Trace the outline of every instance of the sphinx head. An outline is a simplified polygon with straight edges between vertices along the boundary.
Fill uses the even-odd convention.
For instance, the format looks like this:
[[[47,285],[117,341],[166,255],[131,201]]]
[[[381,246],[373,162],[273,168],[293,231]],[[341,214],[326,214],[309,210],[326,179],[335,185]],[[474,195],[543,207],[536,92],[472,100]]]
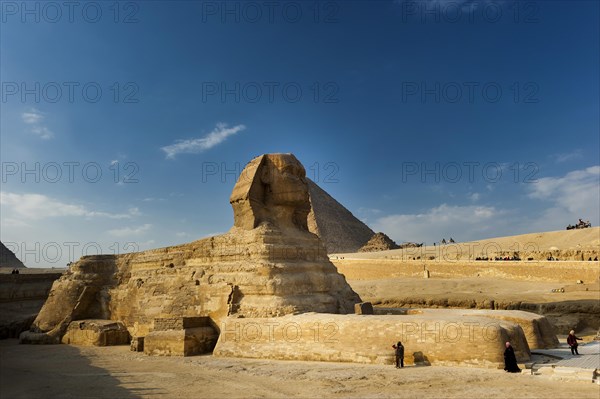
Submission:
[[[307,216],[310,210],[310,206],[307,181],[305,175],[305,169],[293,154],[266,154],[253,159],[242,172],[234,188],[230,199],[234,212],[234,226],[246,229],[253,229],[264,223],[268,223],[275,227],[307,230]]]

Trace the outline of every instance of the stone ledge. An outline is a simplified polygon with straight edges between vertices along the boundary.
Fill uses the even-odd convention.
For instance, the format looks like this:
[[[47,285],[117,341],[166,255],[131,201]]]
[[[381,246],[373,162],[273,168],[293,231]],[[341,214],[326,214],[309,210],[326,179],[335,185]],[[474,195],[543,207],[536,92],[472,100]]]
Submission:
[[[144,353],[148,355],[163,356],[189,356],[207,353],[210,353],[213,349],[217,340],[218,336],[215,330],[211,327],[198,327],[189,329],[160,331],[154,331],[148,334],[144,339]]]
[[[103,346],[124,345],[129,344],[129,334],[127,329],[123,323],[117,321],[89,319],[90,320],[80,320],[71,322],[68,327],[65,334],[62,338],[62,343],[87,346]]]

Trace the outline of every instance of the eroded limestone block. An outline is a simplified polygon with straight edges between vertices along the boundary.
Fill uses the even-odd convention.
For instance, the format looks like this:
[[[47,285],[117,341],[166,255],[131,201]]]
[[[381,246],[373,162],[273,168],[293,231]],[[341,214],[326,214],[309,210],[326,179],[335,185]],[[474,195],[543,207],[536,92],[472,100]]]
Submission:
[[[453,314],[458,315],[464,315],[465,317],[476,316],[488,317],[493,319],[504,320],[516,323],[522,328],[527,340],[528,345],[530,349],[541,349],[554,348],[558,346],[559,342],[553,331],[552,325],[545,316],[523,311],[511,310],[457,309],[431,309],[413,309],[406,312],[409,314],[423,314],[438,315],[442,317]],[[524,348],[518,348],[514,344],[515,352]]]
[[[279,318],[228,318],[222,321],[220,336],[213,354],[217,356],[297,360],[347,362],[380,364],[394,364],[394,350],[390,346],[400,340],[405,348],[405,364],[454,365],[499,368],[504,367],[503,355],[506,341],[511,341],[520,362],[530,361],[530,354],[525,335],[517,323],[475,315],[467,316],[456,314],[449,314],[445,316],[426,314],[402,315],[376,315],[370,316],[305,313],[301,315],[290,315]]]
[[[144,353],[148,355],[169,356],[190,356],[212,352],[217,340],[218,336],[217,332],[211,327],[198,327],[179,330],[157,331],[152,332],[147,335],[144,340]]]
[[[65,334],[62,338],[62,343],[87,346],[102,346],[125,345],[129,344],[129,332],[123,323],[109,320],[78,320],[70,323]]]

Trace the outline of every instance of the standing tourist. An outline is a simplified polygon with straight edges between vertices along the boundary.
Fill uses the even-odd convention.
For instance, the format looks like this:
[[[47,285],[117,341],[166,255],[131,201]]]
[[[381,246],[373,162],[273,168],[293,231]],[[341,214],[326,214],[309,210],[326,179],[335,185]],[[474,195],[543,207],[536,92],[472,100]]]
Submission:
[[[522,370],[518,367],[516,358],[513,347],[511,346],[510,342],[506,342],[505,344],[506,348],[504,352],[504,356],[505,366],[504,370],[508,372],[514,373],[519,372]]]

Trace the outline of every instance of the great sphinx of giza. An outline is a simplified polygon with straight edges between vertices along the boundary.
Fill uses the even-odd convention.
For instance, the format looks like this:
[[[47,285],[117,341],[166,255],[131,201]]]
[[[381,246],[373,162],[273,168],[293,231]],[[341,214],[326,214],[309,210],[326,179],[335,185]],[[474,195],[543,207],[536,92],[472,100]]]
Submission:
[[[307,216],[311,208],[304,166],[291,154],[266,154],[253,159],[242,172],[233,190],[230,200],[234,213],[234,226],[225,234],[175,246],[128,254],[85,256],[71,266],[69,271],[54,283],[48,299],[35,320],[30,331],[22,334],[21,342],[59,343],[71,321],[90,319],[114,320],[124,324],[132,336],[144,336],[153,330],[156,318],[208,316],[217,330],[222,319],[229,317],[273,317],[310,312],[344,314],[353,312],[354,304],[361,300],[329,260],[321,240],[307,230]]]

